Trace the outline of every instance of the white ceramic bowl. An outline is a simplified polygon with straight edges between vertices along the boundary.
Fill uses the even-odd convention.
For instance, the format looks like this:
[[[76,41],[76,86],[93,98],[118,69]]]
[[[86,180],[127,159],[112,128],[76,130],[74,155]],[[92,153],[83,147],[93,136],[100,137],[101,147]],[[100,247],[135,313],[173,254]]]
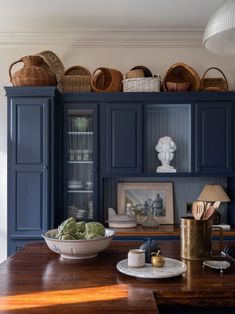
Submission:
[[[105,228],[105,237],[97,239],[81,240],[63,240],[55,239],[54,237],[57,232],[57,229],[53,229],[46,232],[42,235],[46,242],[48,246],[52,251],[61,255],[61,257],[69,259],[86,259],[94,257],[100,252],[106,249],[110,244],[114,235],[115,231],[111,229]]]

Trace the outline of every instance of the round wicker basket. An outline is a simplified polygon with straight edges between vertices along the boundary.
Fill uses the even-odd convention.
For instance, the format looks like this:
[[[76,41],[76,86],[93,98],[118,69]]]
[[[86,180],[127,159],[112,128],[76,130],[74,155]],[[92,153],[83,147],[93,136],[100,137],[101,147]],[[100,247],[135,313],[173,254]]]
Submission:
[[[126,79],[135,78],[142,77],[146,76],[144,75],[144,71],[140,69],[135,69],[137,70],[131,70],[125,74],[123,78]]]
[[[64,70],[65,72],[64,66],[62,62],[59,58],[53,51],[48,50],[35,54],[38,56],[40,56],[49,67],[52,72],[53,73],[55,74],[57,81],[58,83],[60,79],[64,74]]]
[[[104,67],[101,67],[96,69],[93,73],[91,81],[92,90],[95,92],[120,92],[122,89],[122,84],[123,74],[119,71],[118,70]]]
[[[151,77],[153,76],[152,73],[146,66],[139,65],[134,67],[130,70],[142,70],[144,73],[144,77]]]
[[[183,63],[179,62],[174,64],[167,70],[167,71],[163,80],[162,86],[164,91],[168,91],[167,82],[183,83],[188,82],[190,83],[189,90],[190,91],[198,91],[200,87],[200,78],[197,72],[191,67]]]

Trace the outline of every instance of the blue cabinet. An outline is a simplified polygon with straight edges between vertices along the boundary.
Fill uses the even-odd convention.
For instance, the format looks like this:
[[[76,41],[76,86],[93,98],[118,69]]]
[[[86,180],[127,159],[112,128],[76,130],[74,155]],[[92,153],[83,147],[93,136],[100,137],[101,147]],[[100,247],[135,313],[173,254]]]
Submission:
[[[232,144],[234,135],[233,134],[232,122],[234,119],[233,117],[232,102],[214,101],[212,102],[200,102],[196,103],[196,135],[195,133],[196,141],[196,172],[203,174],[232,174],[233,146]]]
[[[98,178],[98,105],[91,102],[67,101],[65,96],[63,103],[63,123],[64,129],[63,133],[64,137],[63,172],[63,219],[73,216],[78,220],[97,221],[99,214],[97,210],[98,206],[98,186],[97,182]]]
[[[78,219],[105,221],[107,215],[105,211],[110,206],[115,206],[117,194],[117,182],[133,177],[133,181],[148,180],[152,181],[163,180],[172,176],[178,182],[184,180],[184,185],[194,177],[222,177],[227,183],[227,188],[231,197],[235,194],[234,171],[235,140],[234,111],[235,96],[233,92],[215,93],[103,93],[58,93],[54,87],[5,87],[8,100],[8,255],[29,241],[42,240],[41,235],[43,231],[57,226],[61,221],[69,216],[74,216]],[[159,162],[155,148],[158,139],[166,134],[175,140],[177,147],[173,163],[178,173],[155,173]],[[229,205],[228,219],[234,224],[234,200]]]
[[[41,233],[47,230],[50,226],[54,216],[53,205],[53,196],[50,194],[53,189],[53,181],[52,174],[53,170],[54,142],[51,129],[53,124],[52,120],[54,104],[53,98],[55,91],[54,89],[45,89],[44,94],[41,88],[32,90],[26,88],[20,89],[6,88],[8,99],[8,245],[8,254],[12,253],[18,248],[29,241],[41,239]]]
[[[142,117],[142,105],[139,103],[130,103],[132,102],[125,103],[111,102],[106,104],[105,121],[105,141],[106,173],[111,174],[140,174],[142,171],[142,138],[143,134]]]

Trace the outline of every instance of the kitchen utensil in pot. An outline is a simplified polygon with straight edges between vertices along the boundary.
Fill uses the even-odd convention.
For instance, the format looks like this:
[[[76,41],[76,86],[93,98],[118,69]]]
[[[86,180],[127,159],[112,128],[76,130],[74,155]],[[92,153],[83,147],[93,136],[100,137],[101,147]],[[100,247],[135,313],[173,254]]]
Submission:
[[[196,220],[200,220],[204,212],[204,203],[201,201],[195,201],[197,202],[193,202],[192,207],[192,212],[193,216],[195,219]]]

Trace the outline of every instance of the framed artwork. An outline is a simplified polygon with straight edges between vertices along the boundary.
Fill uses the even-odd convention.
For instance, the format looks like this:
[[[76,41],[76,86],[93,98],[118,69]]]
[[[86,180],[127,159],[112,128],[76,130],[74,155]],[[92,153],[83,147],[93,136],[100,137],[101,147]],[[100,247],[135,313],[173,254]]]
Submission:
[[[146,219],[148,215],[152,215],[156,221],[160,224],[174,224],[173,197],[173,186],[172,182],[119,182],[118,185],[118,193],[117,202],[118,214],[126,213],[126,208],[131,209],[132,213],[137,216],[137,222],[141,224]]]

